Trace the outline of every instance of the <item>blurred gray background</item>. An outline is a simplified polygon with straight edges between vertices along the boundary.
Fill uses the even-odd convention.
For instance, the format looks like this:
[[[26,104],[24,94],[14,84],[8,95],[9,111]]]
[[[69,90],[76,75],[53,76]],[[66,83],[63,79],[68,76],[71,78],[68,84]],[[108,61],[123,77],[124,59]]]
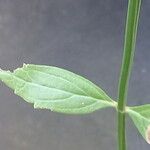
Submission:
[[[20,66],[24,63],[29,63],[51,65],[58,66],[69,70],[84,76],[103,88],[109,95],[115,99],[117,98],[117,88],[119,72],[119,68],[121,64],[125,19],[127,7],[127,0],[0,0],[0,67],[4,69],[8,69],[12,70]],[[117,150],[117,142],[116,113],[113,109],[101,110],[92,114],[79,116],[68,115],[64,115],[45,110],[34,110],[32,106],[17,96],[8,88],[4,84],[0,83],[0,150]],[[142,6],[134,66],[130,84],[128,100],[128,105],[138,105],[150,102],[150,40],[150,0],[142,0]],[[130,119],[128,118],[127,132],[128,150],[149,150],[150,146],[144,141],[137,131]]]

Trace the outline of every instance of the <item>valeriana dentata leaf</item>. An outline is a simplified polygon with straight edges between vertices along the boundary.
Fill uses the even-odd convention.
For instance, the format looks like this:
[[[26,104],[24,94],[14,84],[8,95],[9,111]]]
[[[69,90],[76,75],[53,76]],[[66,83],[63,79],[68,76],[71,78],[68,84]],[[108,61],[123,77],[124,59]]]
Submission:
[[[34,108],[49,109],[53,111],[65,113],[76,114],[80,114],[89,113],[104,107],[112,107],[116,105],[116,104],[110,97],[106,95],[104,91],[88,80],[84,78],[69,71],[55,67],[51,66],[37,65],[27,64],[29,65],[23,65],[23,67],[17,69],[13,72],[0,70],[0,79],[8,86],[13,89],[15,93],[21,97],[26,101],[34,104]]]
[[[148,143],[150,144],[150,104],[146,104],[148,105],[144,105],[133,107],[127,108],[127,112],[132,119],[135,125],[138,129],[139,131]]]

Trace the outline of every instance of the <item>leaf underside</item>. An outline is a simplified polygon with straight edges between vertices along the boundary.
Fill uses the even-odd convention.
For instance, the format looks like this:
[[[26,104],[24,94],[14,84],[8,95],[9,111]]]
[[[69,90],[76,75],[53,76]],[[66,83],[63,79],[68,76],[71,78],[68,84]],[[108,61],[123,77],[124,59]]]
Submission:
[[[0,79],[8,86],[13,89],[15,94],[21,97],[26,101],[34,104],[34,108],[49,109],[53,111],[64,113],[75,114],[79,114],[90,113],[101,108],[110,107],[114,106],[115,102],[102,90],[97,86],[90,81],[84,78],[69,71],[55,67],[51,66],[37,65],[27,64],[29,65],[23,65],[23,67],[17,69],[13,72],[0,70]]]

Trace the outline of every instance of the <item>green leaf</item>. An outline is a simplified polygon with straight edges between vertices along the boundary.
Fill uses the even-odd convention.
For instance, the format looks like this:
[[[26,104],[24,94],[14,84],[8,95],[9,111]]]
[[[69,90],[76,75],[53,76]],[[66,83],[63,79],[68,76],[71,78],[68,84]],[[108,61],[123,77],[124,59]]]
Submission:
[[[144,105],[133,107],[129,107],[127,108],[127,112],[132,119],[135,125],[138,129],[139,131],[147,142],[150,144],[150,104],[146,104],[148,105]]]
[[[101,108],[108,107],[113,107],[116,103],[112,101],[110,97],[106,95],[104,91],[88,80],[84,78],[69,71],[55,67],[49,66],[37,65],[33,65],[29,64],[27,65],[23,65],[23,67],[17,69],[13,72],[0,70],[0,79],[8,86],[13,89],[15,94],[19,95],[21,97],[26,101],[34,104],[34,108],[49,109],[53,111],[65,113],[76,114],[90,113]]]

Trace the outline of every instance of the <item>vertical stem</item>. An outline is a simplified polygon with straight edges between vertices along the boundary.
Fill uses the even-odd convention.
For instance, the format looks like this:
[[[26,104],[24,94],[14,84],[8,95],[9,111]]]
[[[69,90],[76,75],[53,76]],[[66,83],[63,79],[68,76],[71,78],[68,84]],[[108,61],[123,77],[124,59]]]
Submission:
[[[119,83],[118,92],[118,149],[121,150],[126,150],[126,143],[125,126],[125,109],[127,96],[129,79],[131,71],[133,60],[135,48],[136,39],[137,33],[137,29],[139,16],[140,10],[141,0],[129,0],[128,5],[127,17],[126,24],[125,37],[124,48],[124,52],[123,57],[121,70]]]

